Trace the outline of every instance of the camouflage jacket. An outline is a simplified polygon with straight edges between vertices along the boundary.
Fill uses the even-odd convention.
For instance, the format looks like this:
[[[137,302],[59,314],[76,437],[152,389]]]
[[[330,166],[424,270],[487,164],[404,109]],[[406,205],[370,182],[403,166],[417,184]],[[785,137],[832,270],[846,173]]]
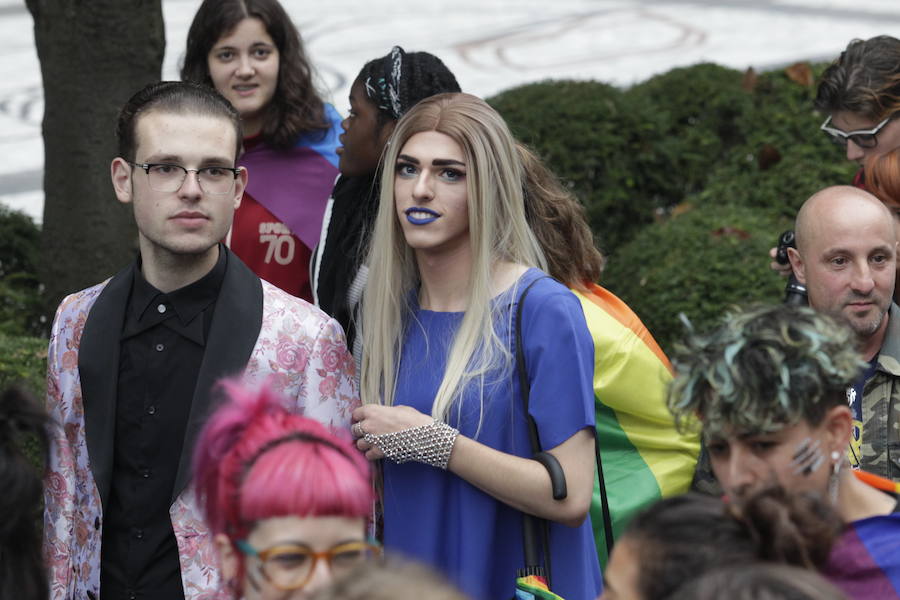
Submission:
[[[861,469],[900,483],[900,307],[892,303],[886,335],[879,354],[876,372],[865,384],[862,405],[862,438],[859,444],[860,464]]]

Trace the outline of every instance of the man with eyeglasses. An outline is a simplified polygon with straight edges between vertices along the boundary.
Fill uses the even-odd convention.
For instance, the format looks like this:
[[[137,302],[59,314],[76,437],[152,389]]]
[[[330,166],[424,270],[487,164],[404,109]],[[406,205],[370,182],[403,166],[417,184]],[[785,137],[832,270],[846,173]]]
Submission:
[[[845,148],[847,159],[863,165],[871,158],[892,151],[900,146],[900,103],[900,39],[883,35],[866,40],[853,40],[835,61],[824,72],[818,86],[814,103],[817,110],[829,116],[819,128],[840,146]],[[857,174],[854,184],[863,188],[862,171]]]
[[[212,597],[220,583],[213,546],[191,487],[191,458],[195,439],[216,402],[214,387],[219,378],[241,374],[253,380],[269,379],[292,402],[291,409],[336,428],[348,430],[350,413],[358,403],[353,366],[339,325],[312,306],[259,279],[222,244],[248,179],[247,170],[235,167],[242,141],[239,116],[225,98],[207,87],[185,82],[162,82],[147,86],[125,104],[118,121],[119,156],[111,162],[111,177],[118,201],[132,205],[139,232],[137,260],[109,280],[65,298],[53,324],[48,357],[48,408],[52,418],[52,456],[46,481],[44,542],[53,599],[105,599],[196,599]]]

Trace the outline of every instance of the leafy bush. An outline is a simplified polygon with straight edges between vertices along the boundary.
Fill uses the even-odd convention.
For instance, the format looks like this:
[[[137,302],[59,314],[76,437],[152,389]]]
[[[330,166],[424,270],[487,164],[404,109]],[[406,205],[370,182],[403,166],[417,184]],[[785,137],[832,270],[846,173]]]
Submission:
[[[636,311],[666,351],[672,351],[673,343],[683,337],[684,329],[678,315],[683,312],[698,330],[706,330],[715,324],[728,306],[759,302],[777,302],[781,300],[785,281],[768,268],[767,249],[772,246],[775,234],[790,226],[790,220],[760,209],[724,204],[699,206],[665,221],[648,226],[620,250],[615,261],[610,263],[605,274],[604,285],[618,295]]]
[[[603,249],[610,252],[632,237],[640,227],[652,222],[656,206],[652,194],[645,185],[643,164],[654,162],[654,149],[647,141],[657,127],[648,113],[644,113],[640,105],[630,106],[621,90],[600,82],[546,81],[508,90],[488,100],[504,118],[517,138],[533,147],[561,179],[571,186],[585,205],[592,228]]]
[[[735,126],[743,132],[744,142],[734,147],[721,165],[711,172],[703,190],[688,199],[691,204],[720,204],[727,202],[779,211],[785,216],[792,218],[803,202],[816,191],[829,185],[848,184],[858,166],[845,160],[842,151],[817,130],[823,117],[812,108],[815,89],[809,82],[824,66],[799,64],[784,70],[763,73],[757,77],[749,106],[736,118]]]
[[[45,380],[47,364],[47,349],[48,343],[46,339],[29,337],[15,337],[0,333],[0,391],[12,385],[19,385],[39,398],[44,397],[46,390]]]
[[[736,121],[752,104],[751,93],[744,88],[744,75],[739,71],[708,63],[701,63],[693,66],[674,69],[632,87],[624,93],[629,106],[643,106],[642,113],[649,114],[654,127],[647,142],[653,149],[652,160],[646,161],[644,179],[658,206],[668,207],[681,202],[685,195],[701,190],[712,168],[734,147],[745,142],[742,130],[734,125]]]
[[[41,287],[37,275],[40,230],[25,213],[10,210],[0,204],[0,332],[9,335],[42,335],[47,329],[41,298]]]

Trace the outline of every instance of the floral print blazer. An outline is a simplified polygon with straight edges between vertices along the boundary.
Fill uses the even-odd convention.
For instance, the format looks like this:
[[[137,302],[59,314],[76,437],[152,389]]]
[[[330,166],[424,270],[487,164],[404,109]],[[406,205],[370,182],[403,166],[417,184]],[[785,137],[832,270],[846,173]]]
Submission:
[[[229,251],[226,273],[213,318],[189,418],[186,439],[169,511],[179,551],[183,586],[187,600],[208,600],[228,597],[219,577],[214,547],[189,480],[193,444],[215,401],[210,392],[220,377],[239,375],[251,380],[268,379],[289,401],[289,409],[341,430],[349,431],[351,412],[359,404],[354,361],[348,353],[340,326],[315,307],[259,279]],[[120,333],[135,266],[133,265],[108,281],[65,298],[58,309],[52,329],[48,355],[47,407],[51,417],[51,459],[45,482],[44,555],[49,568],[52,600],[95,600],[99,598],[103,506],[109,497]]]

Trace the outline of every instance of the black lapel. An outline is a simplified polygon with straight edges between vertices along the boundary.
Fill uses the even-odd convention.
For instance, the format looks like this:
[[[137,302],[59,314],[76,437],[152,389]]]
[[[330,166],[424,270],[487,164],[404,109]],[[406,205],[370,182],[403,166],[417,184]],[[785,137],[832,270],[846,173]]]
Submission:
[[[210,413],[216,408],[218,398],[213,392],[217,381],[224,377],[240,374],[245,369],[260,332],[262,324],[263,300],[261,280],[235,255],[227,249],[228,254],[226,272],[216,304],[203,359],[198,376],[172,496],[172,503],[186,486],[191,477],[191,462],[195,442]]]
[[[90,464],[94,479],[99,491],[103,509],[107,506],[113,467],[117,390],[121,333],[134,274],[133,264],[114,276],[101,292],[91,309],[85,323],[78,354],[78,363],[84,412],[85,434]]]

